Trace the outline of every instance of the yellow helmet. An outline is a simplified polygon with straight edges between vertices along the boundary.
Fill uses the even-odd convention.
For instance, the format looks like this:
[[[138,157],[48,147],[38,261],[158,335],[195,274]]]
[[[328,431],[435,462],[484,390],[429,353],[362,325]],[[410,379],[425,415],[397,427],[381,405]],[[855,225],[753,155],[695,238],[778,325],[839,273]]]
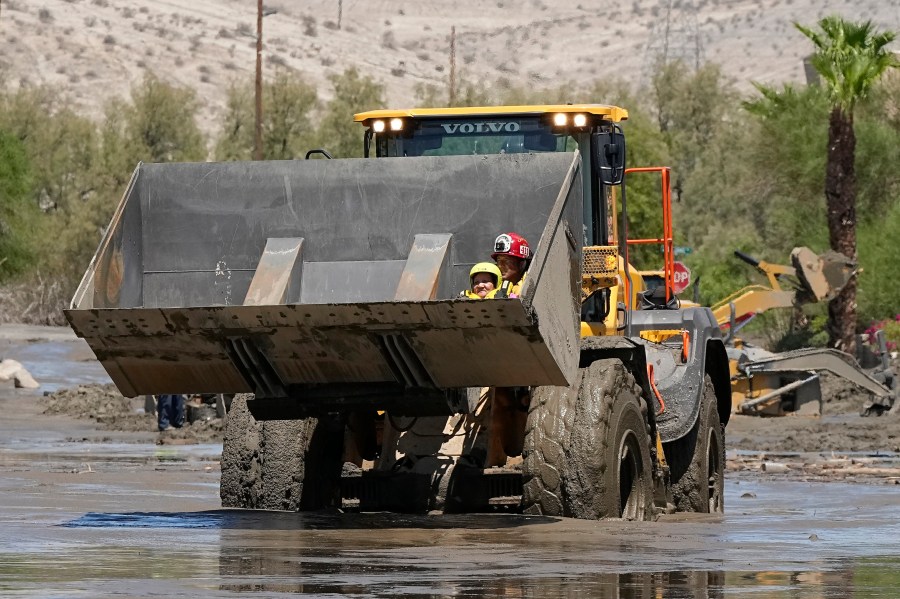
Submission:
[[[470,271],[469,275],[471,283],[475,275],[481,273],[490,273],[494,278],[494,283],[495,287],[498,286],[501,279],[501,272],[496,264],[489,262],[482,262],[474,265]]]

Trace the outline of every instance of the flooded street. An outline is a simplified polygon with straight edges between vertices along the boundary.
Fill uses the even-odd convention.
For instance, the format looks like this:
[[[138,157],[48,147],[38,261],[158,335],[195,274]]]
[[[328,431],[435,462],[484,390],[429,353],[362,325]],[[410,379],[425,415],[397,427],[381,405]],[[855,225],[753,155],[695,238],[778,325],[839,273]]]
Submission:
[[[900,582],[900,523],[895,510],[884,509],[897,501],[895,488],[819,483],[729,483],[727,490],[729,511],[724,519],[668,519],[653,523],[597,522],[483,515],[427,517],[384,514],[305,514],[217,510],[216,474],[199,462],[176,455],[146,457],[142,468],[139,459],[96,460],[90,473],[73,466],[66,484],[49,483],[40,473],[25,473],[6,466],[0,496],[3,525],[0,534],[0,589],[26,597],[113,596],[143,597],[232,596],[239,592],[267,598],[298,592],[315,596],[380,597],[464,596],[469,597],[716,597],[752,595],[756,597],[893,597]]]
[[[727,475],[725,517],[668,516],[654,523],[600,522],[502,515],[414,516],[391,514],[307,514],[219,509],[218,489],[220,444],[155,445],[156,432],[121,434],[100,431],[89,421],[40,414],[39,393],[13,389],[11,383],[0,388],[0,597],[278,597],[301,594],[317,597],[524,597],[708,598],[717,597],[795,598],[896,597],[900,582],[900,485],[880,483],[807,482],[740,473]],[[28,352],[17,351],[15,357],[50,384],[69,376],[63,364],[79,351],[74,341],[55,341],[58,351],[28,350],[54,361],[42,372]],[[83,378],[99,377],[92,362],[75,362],[71,368]]]

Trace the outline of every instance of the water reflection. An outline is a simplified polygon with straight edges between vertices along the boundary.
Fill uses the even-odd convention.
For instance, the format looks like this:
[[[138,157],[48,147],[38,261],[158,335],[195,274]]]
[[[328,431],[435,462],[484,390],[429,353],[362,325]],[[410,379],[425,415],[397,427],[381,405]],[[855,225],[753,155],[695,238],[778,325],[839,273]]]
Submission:
[[[547,576],[524,573],[513,575],[495,574],[489,564],[473,570],[444,571],[438,566],[426,567],[398,562],[391,564],[360,561],[341,554],[321,554],[311,558],[290,557],[279,551],[262,550],[249,555],[239,551],[222,553],[219,564],[220,590],[243,593],[285,593],[341,596],[448,597],[487,598],[491,597],[539,599],[543,598],[658,599],[718,599],[751,596],[755,599],[831,599],[893,597],[900,579],[895,564],[874,581],[865,573],[872,568],[856,566],[850,561],[834,570],[779,572],[672,571],[652,572],[586,572]]]
[[[427,596],[480,598],[494,597],[513,598],[581,598],[585,597],[631,599],[719,599],[725,596],[725,573],[703,571],[630,573],[596,572],[547,577],[535,574],[519,573],[513,576],[493,573],[491,564],[484,564],[484,568],[444,570],[438,563],[430,567],[408,564],[401,561],[374,563],[339,554],[319,555],[310,558],[290,557],[279,551],[262,550],[249,555],[243,551],[224,552],[220,558],[219,573],[222,580],[219,590],[243,593],[288,593],[345,596],[384,596],[422,597]]]
[[[178,596],[201,585],[204,596],[303,594],[349,597],[463,597],[546,598],[566,597],[700,599],[752,596],[756,599],[819,599],[893,597],[900,586],[900,559],[837,555],[822,542],[785,545],[751,542],[734,522],[693,519],[666,523],[591,522],[503,515],[418,516],[391,514],[296,513],[241,510],[212,510],[200,512],[87,513],[58,527],[100,543],[85,566],[83,549],[74,553],[67,567],[65,558],[71,549],[61,548],[52,571],[37,568],[45,561],[35,556],[19,561],[15,573],[3,570],[10,562],[0,553],[0,589],[5,580],[81,581],[92,589],[88,574],[100,569],[116,580],[171,578],[171,593],[158,586],[160,596]],[[770,528],[756,532],[760,538],[774,531]]]
[[[69,528],[183,528],[188,529],[223,528],[226,512],[199,512],[183,513],[161,512],[142,512],[138,513],[111,514],[107,513],[88,513],[74,520],[62,524],[61,526]]]
[[[76,528],[203,528],[265,530],[340,530],[344,529],[361,530],[398,529],[430,530],[499,529],[557,522],[561,519],[548,517],[505,515],[501,516],[472,514],[435,516],[375,513],[359,514],[327,513],[305,513],[232,509],[186,512],[88,513],[74,520],[66,522],[61,526]]]

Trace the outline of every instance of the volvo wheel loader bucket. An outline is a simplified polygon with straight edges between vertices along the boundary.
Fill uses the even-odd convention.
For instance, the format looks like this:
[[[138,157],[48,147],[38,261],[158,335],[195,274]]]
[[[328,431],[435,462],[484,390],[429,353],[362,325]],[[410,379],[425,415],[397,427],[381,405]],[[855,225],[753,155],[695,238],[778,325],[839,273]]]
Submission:
[[[398,388],[443,390],[476,386],[568,385],[577,370],[580,256],[582,224],[581,157],[576,153],[418,158],[139,165],[66,315],[77,334],[86,339],[123,394],[251,392],[270,398],[314,397],[347,402],[360,395],[395,394]],[[456,296],[467,286],[470,266],[487,258],[496,234],[510,230],[523,234],[536,250],[520,298],[466,301]]]

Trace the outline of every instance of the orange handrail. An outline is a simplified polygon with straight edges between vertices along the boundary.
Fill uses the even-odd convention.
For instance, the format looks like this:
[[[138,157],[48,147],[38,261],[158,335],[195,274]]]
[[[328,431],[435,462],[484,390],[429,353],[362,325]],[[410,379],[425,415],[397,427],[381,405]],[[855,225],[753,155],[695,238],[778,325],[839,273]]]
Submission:
[[[661,176],[662,192],[663,232],[661,238],[641,239],[626,239],[626,245],[649,244],[663,245],[664,261],[664,277],[667,303],[674,295],[674,243],[672,221],[671,190],[670,179],[671,167],[635,167],[624,170],[626,174],[646,172],[659,172]]]

